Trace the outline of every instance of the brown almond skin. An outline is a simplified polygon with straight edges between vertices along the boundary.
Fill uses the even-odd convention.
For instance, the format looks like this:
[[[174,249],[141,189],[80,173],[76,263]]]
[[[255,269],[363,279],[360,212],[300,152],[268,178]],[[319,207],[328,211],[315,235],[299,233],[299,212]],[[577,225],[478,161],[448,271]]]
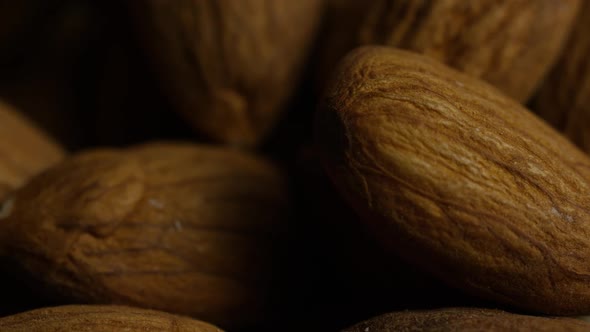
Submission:
[[[518,101],[526,101],[534,91],[557,58],[569,32],[579,6],[580,0],[480,0],[476,1],[450,0],[427,1],[421,0],[370,0],[366,1],[344,0],[330,0],[327,12],[327,21],[324,36],[321,67],[331,71],[339,59],[355,47],[372,44],[385,45],[413,51],[427,55],[471,75],[487,81]]]
[[[298,74],[314,36],[321,12],[321,0],[240,0],[185,0],[169,1],[148,0],[133,3],[132,10],[138,22],[139,31],[146,47],[153,56],[154,65],[177,108],[199,132],[217,141],[243,146],[252,146],[259,142],[273,126],[285,101],[290,95],[297,80]]]
[[[157,311],[121,306],[81,305],[61,306],[38,309],[6,317],[0,319],[0,330],[7,332],[66,332],[75,331],[98,332],[217,332],[224,332],[220,329],[207,323],[180,316]]]
[[[382,47],[367,47],[353,51],[341,64],[317,115],[316,139],[324,165],[335,184],[389,250],[436,275],[451,284],[487,299],[522,308],[550,314],[582,314],[590,312],[590,209],[590,159],[565,138],[527,110],[486,83],[460,73],[430,58],[408,52]]]
[[[3,205],[0,231],[3,251],[30,275],[42,278],[42,285],[55,292],[56,299],[74,300],[86,303],[134,305],[187,315],[233,329],[259,323],[266,313],[276,244],[284,219],[286,200],[283,178],[273,166],[255,157],[232,149],[175,143],[156,143],[122,150],[97,150],[78,154],[35,178]]]
[[[12,107],[0,101],[0,201],[11,191],[23,185],[28,179],[60,161],[64,156],[64,152],[62,148],[27,119],[15,111]]]
[[[553,331],[584,332],[590,330],[590,323],[575,319],[568,318],[539,317],[514,314],[499,310],[471,308],[449,308],[429,311],[408,311],[385,314],[371,319],[346,329],[343,332],[417,332],[448,332],[485,331],[512,331],[516,332],[535,331]]]
[[[568,42],[559,61],[548,76],[541,88],[535,101],[535,111],[543,118],[561,131],[582,149],[586,152],[590,151],[590,41],[588,34],[590,27],[590,2],[585,1],[580,11],[579,15]]]

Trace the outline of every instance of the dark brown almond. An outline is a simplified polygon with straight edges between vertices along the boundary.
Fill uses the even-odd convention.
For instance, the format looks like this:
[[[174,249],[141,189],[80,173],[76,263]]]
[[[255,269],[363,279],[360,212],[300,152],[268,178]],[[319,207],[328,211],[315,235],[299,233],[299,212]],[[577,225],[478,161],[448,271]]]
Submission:
[[[590,26],[590,2],[585,1],[581,9],[572,33],[560,59],[541,88],[535,103],[535,110],[539,115],[561,131],[575,143],[585,151],[590,151],[590,37],[588,33]]]
[[[240,145],[254,145],[266,135],[277,120],[284,103],[291,93],[297,81],[298,73],[306,57],[308,48],[313,40],[321,9],[321,0],[213,0],[187,0],[167,1],[147,0],[133,3],[132,8],[139,24],[140,32],[148,50],[153,56],[153,62],[163,81],[163,86],[176,104],[178,109],[198,131],[215,140]]]
[[[371,44],[392,46],[425,54],[473,76],[481,78],[519,101],[526,101],[538,85],[558,56],[573,22],[580,2],[576,0],[480,0],[476,1],[450,0],[425,1],[421,0],[374,0],[366,1],[344,0],[333,0],[328,2],[326,35],[323,44],[322,69],[332,70],[336,62],[354,47]]]

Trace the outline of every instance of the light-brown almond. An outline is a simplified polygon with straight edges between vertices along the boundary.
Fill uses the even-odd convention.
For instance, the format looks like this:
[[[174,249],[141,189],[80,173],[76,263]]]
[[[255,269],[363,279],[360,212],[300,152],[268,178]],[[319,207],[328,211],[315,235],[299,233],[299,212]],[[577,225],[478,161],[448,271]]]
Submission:
[[[510,305],[551,314],[584,314],[590,311],[590,159],[565,138],[529,111],[488,84],[458,72],[428,57],[408,52],[382,47],[368,47],[355,50],[343,61],[319,111],[316,133],[324,164],[335,184],[370,226],[385,247],[454,285],[486,298]]]
[[[344,0],[333,0],[328,2],[326,31],[323,44],[321,70],[330,71],[338,60],[354,47],[371,44],[385,45],[410,50],[427,55],[471,75],[485,80],[519,101],[527,100],[555,61],[566,39],[580,2],[576,0],[480,0],[476,1],[450,0],[425,1],[421,0],[370,0],[366,1]]]
[[[239,328],[260,322],[268,312],[267,304],[277,243],[284,220],[286,196],[283,178],[273,166],[263,160],[235,150],[188,144],[158,143],[121,150],[104,149],[80,153],[36,177],[6,201],[0,220],[0,247],[27,275],[36,276],[55,299],[88,303],[133,305],[187,315],[231,328]]]
[[[447,332],[486,331],[511,331],[515,332],[538,331],[550,332],[555,331],[582,332],[590,330],[590,323],[571,318],[539,317],[514,314],[499,310],[470,308],[450,308],[430,311],[410,311],[390,313],[376,317],[346,329],[342,332]]]
[[[79,305],[63,306],[38,309],[6,317],[0,319],[0,329],[4,332],[68,332],[75,331],[98,332],[222,332],[222,330],[210,324],[184,317],[157,311],[120,306]]]
[[[12,190],[21,186],[33,176],[37,174],[60,161],[64,155],[64,151],[50,138],[39,130],[28,120],[19,114],[10,106],[4,103],[0,102],[0,201]]]

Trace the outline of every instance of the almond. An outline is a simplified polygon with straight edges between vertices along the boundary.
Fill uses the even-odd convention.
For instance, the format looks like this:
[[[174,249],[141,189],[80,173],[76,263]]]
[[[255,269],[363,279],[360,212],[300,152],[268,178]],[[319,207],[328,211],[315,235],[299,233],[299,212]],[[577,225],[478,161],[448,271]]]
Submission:
[[[590,159],[556,131],[527,110],[489,85],[422,55],[381,47],[366,47],[354,51],[343,61],[319,111],[316,134],[323,162],[335,184],[365,221],[386,248],[450,283],[482,297],[510,305],[551,314],[582,314],[590,312],[590,209]]]
[[[0,229],[1,249],[29,275],[40,277],[43,288],[51,290],[56,300],[81,301],[85,303],[134,305],[187,315],[232,328],[258,323],[266,313],[277,238],[280,234],[286,205],[284,182],[277,170],[266,162],[241,152],[223,148],[175,143],[158,143],[121,150],[96,150],[78,154],[35,178],[5,203]]]
[[[590,28],[590,2],[586,1],[582,7],[570,38],[560,59],[541,88],[535,103],[535,111],[546,120],[561,131],[585,151],[590,151],[590,38],[587,33]]]
[[[64,155],[64,151],[51,139],[38,129],[28,120],[19,114],[9,105],[0,102],[0,201],[12,190],[21,186],[30,178],[38,173],[60,161]]]
[[[590,323],[570,318],[538,317],[514,314],[498,310],[471,308],[450,308],[430,311],[410,311],[391,313],[376,317],[344,330],[343,332],[381,332],[396,331],[400,332],[441,331],[457,332],[466,331],[556,331],[582,332],[590,330]]]
[[[44,332],[48,331],[59,332],[81,331],[94,332],[176,332],[223,332],[220,329],[210,324],[188,318],[150,310],[119,306],[77,305],[71,305],[38,309],[0,319],[0,329],[5,332]]]
[[[167,90],[179,110],[198,131],[215,140],[244,146],[256,144],[272,128],[278,117],[283,104],[293,90],[299,70],[307,54],[319,19],[321,0],[217,0],[213,1],[189,0],[166,1],[148,0],[133,3],[132,10],[138,22],[139,30]]]
[[[421,0],[373,0],[365,1],[343,0],[330,0],[328,10],[328,21],[323,44],[322,67],[328,69],[351,49],[360,45],[375,44],[392,46],[425,54],[469,74],[483,79],[519,101],[526,101],[557,58],[573,22],[580,0],[480,0],[476,1],[450,0],[425,1]]]

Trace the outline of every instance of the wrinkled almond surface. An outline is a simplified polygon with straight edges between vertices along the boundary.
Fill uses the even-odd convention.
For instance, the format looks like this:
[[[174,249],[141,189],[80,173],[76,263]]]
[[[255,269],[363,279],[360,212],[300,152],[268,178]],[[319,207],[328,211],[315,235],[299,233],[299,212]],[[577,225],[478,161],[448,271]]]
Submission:
[[[283,179],[271,165],[247,154],[228,149],[186,144],[163,143],[146,145],[122,150],[97,150],[79,154],[35,178],[5,203],[0,219],[0,235],[3,251],[32,275],[42,279],[42,284],[59,296],[94,303],[128,304],[183,314],[233,328],[257,322],[264,312],[273,259],[275,236],[283,221],[286,200]]]
[[[215,140],[241,145],[254,145],[272,128],[286,99],[291,93],[311,42],[319,19],[321,0],[205,0],[185,0],[167,1],[149,0],[135,2],[132,9],[138,21],[143,40],[154,57],[153,61],[178,108],[198,131]]]
[[[318,113],[317,140],[324,163],[335,184],[367,222],[373,227],[382,244],[407,260],[426,269],[450,283],[486,298],[527,309],[553,314],[590,313],[590,159],[562,136],[527,110],[489,85],[447,67],[427,57],[389,48],[367,47],[352,52],[342,63]]]
[[[332,70],[335,63],[352,48],[362,45],[375,44],[392,46],[425,54],[473,76],[479,77],[492,84],[517,100],[525,101],[537,86],[559,54],[572,24],[580,1],[576,0],[479,0],[475,1],[451,0],[426,1],[420,0],[370,0],[366,1],[344,0],[330,0],[329,4],[326,36],[323,45],[323,68]]]
[[[0,329],[4,332],[67,332],[76,331],[99,332],[221,332],[223,331],[210,324],[184,317],[151,310],[119,306],[79,305],[63,306],[38,309],[0,319]]]
[[[450,308],[430,311],[410,311],[391,313],[376,317],[344,330],[343,332],[443,332],[490,331],[512,331],[516,332],[535,331],[558,331],[581,332],[590,331],[590,323],[570,318],[561,318],[539,317],[514,314],[498,310],[469,308]]]
[[[64,151],[51,139],[39,130],[30,122],[14,110],[8,105],[0,102],[0,200],[4,199],[8,192],[23,185],[29,178],[60,161],[64,155]]]

